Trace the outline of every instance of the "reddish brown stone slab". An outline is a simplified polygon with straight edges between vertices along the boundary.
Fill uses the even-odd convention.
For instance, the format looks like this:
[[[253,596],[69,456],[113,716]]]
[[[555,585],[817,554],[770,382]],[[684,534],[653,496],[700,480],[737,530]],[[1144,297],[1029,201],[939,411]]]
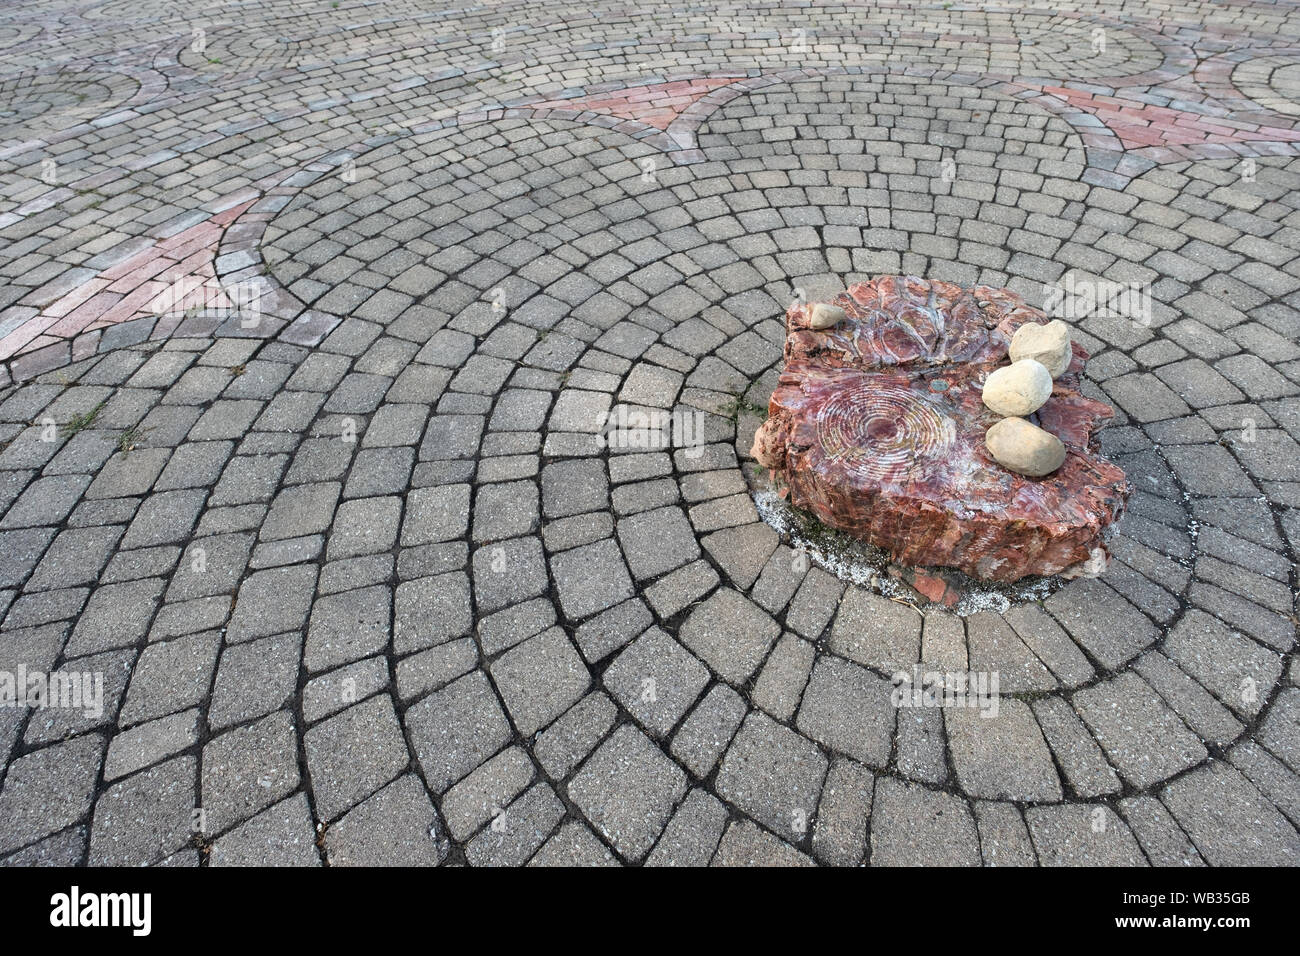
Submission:
[[[986,452],[983,434],[1000,417],[983,406],[980,389],[989,372],[1006,363],[1011,334],[1025,322],[1048,320],[1009,289],[963,288],[945,282],[889,276],[858,284],[832,300],[848,317],[833,329],[820,332],[806,327],[811,306],[793,306],[787,314],[786,365],[754,444],[755,458],[783,478],[792,505],[812,512],[821,522],[886,550],[896,562],[913,567],[953,567],[981,580],[1011,582],[1026,576],[1057,574],[1085,561],[1105,559],[1104,534],[1121,513],[1130,490],[1122,470],[1100,456],[1094,431],[1114,414],[1108,406],[1080,394],[1079,377],[1088,354],[1076,343],[1071,367],[1056,381],[1051,399],[1030,419],[1059,437],[1068,451],[1063,467],[1043,479],[1028,478],[1003,469]]]

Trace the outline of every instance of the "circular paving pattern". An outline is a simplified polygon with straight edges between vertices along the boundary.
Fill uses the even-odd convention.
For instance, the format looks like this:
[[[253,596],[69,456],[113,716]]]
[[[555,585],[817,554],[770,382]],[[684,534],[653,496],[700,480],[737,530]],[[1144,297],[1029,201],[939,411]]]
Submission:
[[[1290,116],[1300,116],[1300,51],[1258,56],[1240,63],[1231,74],[1232,83],[1241,94],[1263,108]]]
[[[56,133],[106,114],[135,95],[140,84],[125,74],[105,72],[94,73],[24,74],[0,80],[0,126],[6,138]]]
[[[343,131],[295,116],[300,166],[213,171],[208,216],[247,201],[212,255],[219,275],[268,279],[276,302],[257,324],[209,314],[123,323],[107,348],[0,393],[0,667],[104,673],[105,711],[0,709],[0,858],[102,863],[761,863],[1293,863],[1298,853],[1294,550],[1299,537],[1300,243],[1292,233],[1300,160],[1283,157],[1155,165],[1131,179],[1098,174],[1078,125],[991,80],[863,74],[792,78],[717,100],[686,163],[598,122],[496,116],[415,132],[423,110],[401,106],[384,139],[358,147],[379,104],[356,104]],[[1141,316],[1067,315],[1091,357],[1085,390],[1117,407],[1102,444],[1137,488],[1104,577],[1071,582],[1041,601],[965,615],[893,600],[811,563],[759,518],[753,499],[763,480],[746,454],[779,372],[785,306],[885,272],[1012,288],[1039,306],[1060,283],[1137,282],[1151,297]],[[38,213],[2,227],[15,274],[36,269]],[[926,707],[920,692],[934,673],[974,679],[973,706]],[[143,175],[159,237],[199,221],[166,217],[175,169]],[[1153,67],[1143,47],[1119,42],[1095,68],[1136,73]],[[1047,68],[1077,43],[1027,32],[1018,41]],[[125,222],[141,218],[125,195],[106,207]],[[255,71],[272,48],[249,46]]]
[[[188,67],[206,72],[254,72],[291,69],[310,71],[364,60],[369,70],[383,71],[395,53],[406,53],[409,44],[437,41],[430,28],[412,28],[404,26],[377,29],[368,25],[330,27],[307,16],[251,28],[241,24],[219,25],[194,36],[181,50],[179,62]]]

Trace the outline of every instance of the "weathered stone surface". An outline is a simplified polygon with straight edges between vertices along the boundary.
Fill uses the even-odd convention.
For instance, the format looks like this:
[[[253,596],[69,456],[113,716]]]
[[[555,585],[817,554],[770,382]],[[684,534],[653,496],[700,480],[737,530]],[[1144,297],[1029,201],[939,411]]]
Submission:
[[[936,791],[884,777],[877,784],[871,821],[871,864],[879,866],[980,866],[978,834],[969,807],[963,799],[944,792]]]
[[[981,382],[1007,359],[1010,338],[1022,324],[1045,318],[1013,292],[979,287],[966,290],[947,282],[888,276],[854,286],[834,299],[849,317],[829,331],[809,330],[810,306],[794,305],[787,313],[786,365],[769,405],[769,417],[755,436],[753,454],[761,464],[783,475],[792,505],[812,512],[821,521],[882,548],[903,565],[954,567],[982,580],[1013,581],[1030,574],[1055,574],[1090,558],[1104,546],[1104,533],[1120,515],[1130,490],[1122,470],[1100,456],[1094,430],[1113,414],[1106,405],[1081,395],[1079,374],[1086,353],[1076,346],[1074,366],[1055,383],[1049,401],[1036,411],[1037,424],[1060,439],[1067,452],[1063,465],[1047,480],[1029,480],[996,464],[984,446],[984,434],[996,419],[983,403]]]

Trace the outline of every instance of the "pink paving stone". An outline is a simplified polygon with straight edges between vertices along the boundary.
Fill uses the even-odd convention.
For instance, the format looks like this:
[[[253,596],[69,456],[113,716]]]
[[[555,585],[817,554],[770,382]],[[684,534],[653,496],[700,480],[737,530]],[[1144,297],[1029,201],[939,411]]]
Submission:
[[[1075,343],[1072,366],[1057,380],[1050,400],[1031,419],[1063,441],[1068,453],[1062,468],[1042,479],[1030,479],[1002,468],[987,454],[983,435],[999,417],[982,405],[982,384],[992,370],[1006,363],[1011,334],[1026,322],[1045,322],[1046,316],[1009,290],[961,286],[912,277],[887,276],[853,286],[831,301],[848,315],[837,327],[821,332],[807,327],[812,305],[793,305],[788,312],[784,369],[754,443],[754,457],[783,480],[791,505],[811,512],[822,522],[887,551],[895,562],[908,566],[954,568],[979,579],[1008,582],[1030,575],[1054,575],[1087,561],[1104,564],[1106,539],[1131,490],[1122,470],[1100,456],[1094,431],[1114,414],[1108,406],[1081,395],[1079,377],[1088,354]]]
[[[666,130],[684,109],[714,90],[735,82],[736,77],[712,77],[685,81],[678,81],[629,87],[616,96],[609,96],[603,93],[570,99],[549,100],[531,104],[532,109],[557,109],[577,112],[588,110],[637,121],[661,130]]]
[[[153,314],[152,304],[156,297],[178,278],[183,284],[186,295],[216,281],[215,254],[225,229],[258,200],[254,197],[235,202],[204,220],[150,246],[68,288],[50,282],[49,286],[63,291],[28,321],[0,339],[0,362],[80,335],[86,330]],[[219,288],[204,291],[204,307],[225,307],[231,304]],[[246,197],[246,190],[232,198]]]

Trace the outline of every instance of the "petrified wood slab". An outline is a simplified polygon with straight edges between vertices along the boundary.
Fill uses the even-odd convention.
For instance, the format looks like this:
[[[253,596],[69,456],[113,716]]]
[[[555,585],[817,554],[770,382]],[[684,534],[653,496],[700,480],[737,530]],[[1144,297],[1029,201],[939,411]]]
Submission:
[[[820,521],[886,550],[895,561],[911,567],[953,567],[979,579],[1002,582],[1063,572],[1087,561],[1093,572],[1106,564],[1105,531],[1120,515],[1130,490],[1122,470],[1100,456],[1094,431],[1114,414],[1107,405],[1081,395],[1078,378],[1088,354],[1076,343],[1070,368],[1055,382],[1052,397],[1030,420],[1058,436],[1068,449],[1065,464],[1046,478],[1030,479],[999,467],[984,448],[984,431],[999,418],[981,402],[981,385],[991,371],[1006,362],[1010,338],[1022,323],[1047,319],[1009,289],[965,288],[939,281],[887,276],[853,286],[831,302],[846,311],[846,319],[827,332],[807,328],[810,305],[795,305],[788,312],[784,370],[754,444],[755,458],[784,479],[792,505],[812,512]]]

